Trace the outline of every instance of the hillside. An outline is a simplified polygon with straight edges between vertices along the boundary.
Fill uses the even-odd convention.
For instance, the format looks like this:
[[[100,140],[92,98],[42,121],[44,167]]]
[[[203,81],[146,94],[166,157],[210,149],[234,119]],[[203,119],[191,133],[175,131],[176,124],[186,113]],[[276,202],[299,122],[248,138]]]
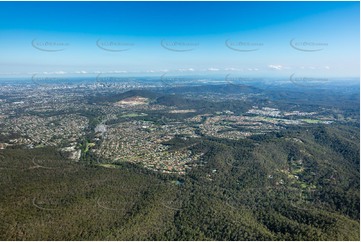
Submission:
[[[343,126],[336,128],[320,126],[314,128],[289,130],[281,133],[237,141],[206,138],[192,148],[204,151],[207,164],[194,170],[184,177],[155,173],[137,166],[125,163],[115,164],[113,169],[101,167],[97,165],[86,165],[66,161],[52,149],[37,149],[29,150],[9,149],[1,151],[0,215],[2,219],[0,230],[0,239],[7,240],[273,240],[359,240],[359,174],[358,170],[359,148],[355,129]]]

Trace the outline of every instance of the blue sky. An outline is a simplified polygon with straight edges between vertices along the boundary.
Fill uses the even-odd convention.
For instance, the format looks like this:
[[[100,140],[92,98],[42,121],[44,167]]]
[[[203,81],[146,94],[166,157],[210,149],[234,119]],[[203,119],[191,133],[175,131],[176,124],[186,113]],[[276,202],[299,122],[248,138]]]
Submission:
[[[271,77],[288,76],[292,74],[323,77],[359,77],[360,60],[360,49],[359,2],[125,2],[0,2],[0,76],[16,76],[38,74],[53,75],[95,75],[99,73],[117,73],[121,75],[158,75],[164,73],[191,75],[196,74],[223,75],[228,73],[247,76]]]

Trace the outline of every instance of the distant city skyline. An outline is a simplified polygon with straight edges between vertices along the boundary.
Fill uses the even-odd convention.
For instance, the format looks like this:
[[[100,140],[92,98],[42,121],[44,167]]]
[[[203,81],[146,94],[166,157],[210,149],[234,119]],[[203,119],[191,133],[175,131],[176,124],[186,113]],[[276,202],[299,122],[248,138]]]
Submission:
[[[39,75],[61,75],[65,76],[92,75],[107,73],[144,76],[148,75],[155,76],[167,73],[174,75],[233,75],[253,77],[285,77],[295,73],[299,76],[330,77],[359,77],[360,67],[360,47],[359,2],[0,2],[0,77]]]

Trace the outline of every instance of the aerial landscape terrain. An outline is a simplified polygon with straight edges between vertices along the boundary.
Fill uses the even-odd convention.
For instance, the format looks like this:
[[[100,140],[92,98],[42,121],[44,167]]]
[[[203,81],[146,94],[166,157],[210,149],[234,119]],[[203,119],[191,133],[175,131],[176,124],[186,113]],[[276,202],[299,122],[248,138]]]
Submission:
[[[166,240],[249,241],[279,240],[314,241],[321,240],[360,241],[360,130],[359,23],[350,21],[359,18],[359,3],[282,3],[285,10],[280,10],[278,3],[173,3],[96,3],[23,3],[23,10],[16,10],[16,3],[0,3],[0,32],[5,33],[0,41],[0,137],[0,240]],[[237,24],[247,19],[255,30],[266,21],[251,17],[256,11],[259,16],[263,14],[277,27],[281,21],[292,34],[279,44],[276,40],[243,42],[242,37],[224,38],[212,28],[226,30],[227,35],[239,28],[250,39],[257,39],[252,31]],[[67,32],[57,17],[66,18],[65,9],[76,14],[84,5],[88,8],[81,14],[89,22],[84,26],[81,17],[67,24]],[[325,32],[311,44],[297,42],[293,34],[302,32],[305,40],[315,36],[318,29]],[[334,22],[334,28],[328,28],[329,13],[345,16],[344,23]],[[261,5],[270,7],[282,17],[277,18],[256,8]],[[39,6],[55,13],[45,23]],[[190,12],[189,20],[179,20],[175,10]],[[16,19],[16,15],[35,16],[31,24]],[[252,12],[244,19],[233,16],[239,10]],[[205,20],[199,20],[196,14],[206,6]],[[224,17],[219,23],[212,20],[216,10]],[[149,17],[149,27],[141,27],[147,20],[135,20],[138,16]],[[220,35],[220,47],[208,48],[215,40]],[[272,32],[269,25],[260,30],[262,36]],[[314,32],[309,29],[314,20],[319,25]],[[164,24],[157,13],[170,19]],[[104,19],[99,22],[91,17],[97,14]],[[119,17],[116,9],[123,9],[124,17]],[[78,43],[72,33],[84,38]],[[135,38],[141,31],[143,43]],[[342,27],[349,21],[355,24],[347,28]],[[217,24],[211,28],[202,30],[211,23]],[[233,18],[239,21],[231,28]],[[296,11],[313,14],[297,15]]]
[[[359,88],[357,82],[342,88],[336,84],[299,88],[290,82],[262,90],[262,83],[254,83],[254,86],[230,84],[198,84],[194,81],[192,86],[161,87],[161,81],[154,88],[147,85],[133,89],[132,84],[124,80],[106,86],[98,83],[69,84],[40,86],[35,84],[21,85],[5,85],[1,87],[1,192],[2,239],[64,239],[77,240],[84,239],[129,240],[133,238],[141,240],[151,239],[170,240],[184,239],[229,240],[294,240],[332,239],[351,240],[359,237]]]

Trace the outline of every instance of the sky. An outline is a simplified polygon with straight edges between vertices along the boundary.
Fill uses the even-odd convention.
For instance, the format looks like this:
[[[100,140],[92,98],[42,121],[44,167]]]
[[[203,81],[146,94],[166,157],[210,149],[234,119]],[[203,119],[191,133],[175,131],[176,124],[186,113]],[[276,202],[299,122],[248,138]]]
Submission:
[[[53,75],[96,75],[107,73],[114,73],[118,75],[159,75],[163,73],[170,75],[223,75],[228,74],[249,77],[276,77],[292,75],[322,77],[359,77],[360,67],[360,2],[0,2],[0,76]]]

